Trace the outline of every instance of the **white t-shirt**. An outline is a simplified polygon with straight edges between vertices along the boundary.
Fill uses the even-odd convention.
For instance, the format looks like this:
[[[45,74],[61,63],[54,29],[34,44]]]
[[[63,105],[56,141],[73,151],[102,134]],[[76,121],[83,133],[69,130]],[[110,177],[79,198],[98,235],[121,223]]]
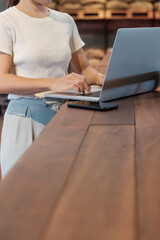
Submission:
[[[69,63],[71,59],[71,54],[79,49],[84,46],[84,42],[80,38],[76,25],[73,19],[70,15],[53,10],[49,9],[50,13],[49,17],[39,18],[32,17],[24,13],[14,6],[0,13],[0,51],[8,54],[13,56],[13,63],[15,74],[19,76],[30,78],[56,78],[64,76],[68,73],[68,69]],[[17,98],[22,97],[19,95],[10,94],[9,99]]]

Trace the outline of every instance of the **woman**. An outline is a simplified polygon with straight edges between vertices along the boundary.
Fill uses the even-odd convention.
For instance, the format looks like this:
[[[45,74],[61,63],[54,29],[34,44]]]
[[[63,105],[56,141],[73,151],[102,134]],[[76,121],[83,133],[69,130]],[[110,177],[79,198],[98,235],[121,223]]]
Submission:
[[[43,98],[36,98],[34,94],[38,92],[49,91],[64,91],[73,89],[80,93],[86,91],[90,92],[90,84],[103,84],[104,75],[98,72],[89,65],[82,48],[84,44],[80,37],[74,21],[68,14],[49,9],[45,5],[51,3],[51,0],[8,0],[8,6],[9,8],[0,14],[0,94],[4,93],[9,94],[10,102],[5,114],[2,133],[1,148],[1,161],[2,177],[4,177],[19,158],[38,135],[44,127],[56,113],[64,101],[54,100],[50,102]],[[77,73],[67,74],[69,62]]]

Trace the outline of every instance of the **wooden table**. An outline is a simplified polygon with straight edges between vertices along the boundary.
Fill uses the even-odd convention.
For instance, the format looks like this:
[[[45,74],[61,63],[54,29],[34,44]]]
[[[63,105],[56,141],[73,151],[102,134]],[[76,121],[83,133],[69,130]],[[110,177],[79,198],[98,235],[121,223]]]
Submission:
[[[160,92],[154,92],[136,97],[132,97],[117,101],[119,105],[119,109],[107,112],[95,112],[87,110],[68,109],[64,106],[27,151],[0,185],[0,240],[7,240],[89,240],[125,240],[152,240],[160,240],[160,193],[159,189],[160,179]]]
[[[160,129],[160,91],[114,101],[120,105],[118,109],[107,112],[101,112],[78,109],[68,109],[65,104],[59,112],[50,122],[37,139],[26,152],[7,176],[0,184],[0,240],[160,240]]]

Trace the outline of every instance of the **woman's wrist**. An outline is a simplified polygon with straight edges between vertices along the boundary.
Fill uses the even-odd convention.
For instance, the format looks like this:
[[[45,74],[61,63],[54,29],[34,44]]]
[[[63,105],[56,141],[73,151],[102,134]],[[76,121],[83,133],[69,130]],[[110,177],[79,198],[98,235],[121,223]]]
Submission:
[[[99,72],[98,71],[95,79],[96,86],[97,85],[102,85],[103,84],[105,75]]]
[[[53,91],[54,80],[56,79],[50,78],[48,79],[47,79],[46,83],[47,81],[47,90],[49,91]]]

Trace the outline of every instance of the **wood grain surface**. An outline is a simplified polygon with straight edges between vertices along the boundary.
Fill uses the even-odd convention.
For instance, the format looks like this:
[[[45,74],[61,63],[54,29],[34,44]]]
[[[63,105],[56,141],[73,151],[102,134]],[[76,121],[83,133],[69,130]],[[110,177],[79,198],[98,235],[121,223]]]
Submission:
[[[92,111],[87,112],[81,118],[81,111],[74,111],[73,109],[69,109],[65,106],[62,106],[63,110],[58,113],[45,129],[35,142],[31,146],[11,171],[4,179],[0,185],[0,239],[7,240],[39,240],[48,221],[53,208],[58,200],[59,196],[60,196],[72,167],[73,162],[87,131],[93,115]]]
[[[114,128],[111,126],[91,126],[89,130],[78,155],[67,185],[55,210],[53,213],[51,221],[47,229],[43,240],[51,240],[55,239],[68,240],[75,240],[88,239],[97,240],[99,239],[104,240],[108,239],[113,240],[129,239],[131,240],[135,239],[135,225],[134,178],[134,126],[115,126]]]
[[[119,100],[112,101],[113,103],[117,103],[119,106],[116,110],[105,112],[101,112],[103,113],[96,111],[95,113],[91,123],[94,124],[101,124],[105,125],[107,124],[111,124],[116,125],[114,124],[119,124],[126,125],[124,124],[130,125],[134,125],[134,106],[133,97],[128,97],[130,98],[126,98]]]
[[[160,146],[159,148],[160,140],[160,92],[155,93],[151,93],[142,95],[136,98],[135,103],[136,134],[136,149],[137,171],[137,183],[138,199],[139,221],[139,232],[140,240],[160,240],[160,193],[159,189],[160,181]]]

